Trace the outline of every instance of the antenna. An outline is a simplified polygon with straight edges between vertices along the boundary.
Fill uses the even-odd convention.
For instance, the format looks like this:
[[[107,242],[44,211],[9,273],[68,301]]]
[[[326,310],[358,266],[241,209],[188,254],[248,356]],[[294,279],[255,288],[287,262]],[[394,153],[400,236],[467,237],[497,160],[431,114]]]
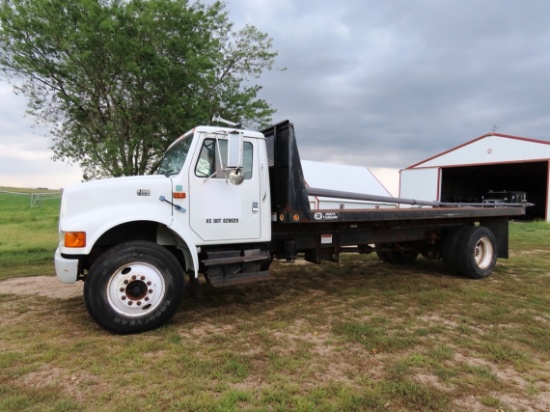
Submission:
[[[213,122],[223,123],[228,125],[232,127],[241,128],[241,123],[238,123],[234,122],[221,118],[219,114],[217,114],[213,116],[212,121]]]

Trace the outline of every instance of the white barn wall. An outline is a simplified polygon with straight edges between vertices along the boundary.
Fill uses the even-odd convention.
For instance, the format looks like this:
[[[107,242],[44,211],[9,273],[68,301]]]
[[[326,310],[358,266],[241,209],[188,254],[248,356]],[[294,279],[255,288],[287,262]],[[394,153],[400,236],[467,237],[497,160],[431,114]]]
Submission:
[[[424,169],[405,169],[400,172],[400,198],[429,201],[434,201],[439,200],[440,186],[440,168],[426,168]],[[402,205],[399,207],[407,207],[407,205]]]
[[[547,186],[547,196],[545,210],[546,210],[545,215],[545,219],[549,224],[550,222],[550,210],[549,212],[550,204],[550,159],[548,162],[548,167]]]
[[[371,172],[368,168],[363,167],[304,160],[301,161],[305,180],[309,187],[363,194],[389,197],[393,197],[383,185]],[[358,209],[384,207],[396,207],[396,204],[343,199],[326,198],[310,196],[309,198],[312,209]]]
[[[459,146],[410,166],[400,171],[400,180],[399,197],[420,200],[426,200],[431,201],[440,199],[441,184],[441,170],[448,167],[467,166],[531,162],[549,162],[546,192],[545,219],[550,223],[550,141],[546,141],[492,133],[480,137]]]
[[[543,144],[525,139],[511,138],[490,135],[476,140],[418,164],[412,167],[431,167],[482,164],[501,163],[543,160],[550,158],[550,144]]]

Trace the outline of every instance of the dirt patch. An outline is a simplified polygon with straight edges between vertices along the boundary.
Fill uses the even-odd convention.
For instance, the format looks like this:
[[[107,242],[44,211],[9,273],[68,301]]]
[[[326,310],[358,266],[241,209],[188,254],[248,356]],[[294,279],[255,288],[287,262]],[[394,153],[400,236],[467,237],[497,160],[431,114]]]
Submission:
[[[82,296],[83,290],[83,282],[77,282],[74,284],[63,284],[54,276],[38,276],[36,277],[29,277],[11,278],[0,282],[0,294],[31,295],[37,295],[57,299],[69,299],[75,297]]]

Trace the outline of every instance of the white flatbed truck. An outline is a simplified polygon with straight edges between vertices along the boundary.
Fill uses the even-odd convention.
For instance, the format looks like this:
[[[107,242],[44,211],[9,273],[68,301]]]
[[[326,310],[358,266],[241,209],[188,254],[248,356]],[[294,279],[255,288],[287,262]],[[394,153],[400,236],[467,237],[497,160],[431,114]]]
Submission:
[[[89,313],[98,324],[112,333],[138,333],[156,328],[167,322],[176,311],[183,295],[186,273],[192,290],[199,290],[198,276],[201,272],[212,286],[226,286],[273,278],[268,270],[273,258],[293,261],[299,255],[310,261],[337,260],[341,252],[376,253],[383,261],[396,264],[413,262],[420,253],[426,258],[441,259],[447,269],[457,275],[473,278],[484,278],[493,271],[497,257],[508,258],[508,223],[510,218],[523,216],[526,204],[507,204],[497,207],[485,207],[481,204],[451,204],[338,192],[306,187],[292,123],[285,121],[260,132],[231,127],[202,126],[194,128],[176,140],[168,149],[156,175],[116,178],[89,182],[67,188],[62,197],[59,226],[60,240],[54,259],[57,277],[64,283],[84,282],[84,300]],[[311,210],[308,196],[319,196],[410,204],[416,207],[379,209]]]

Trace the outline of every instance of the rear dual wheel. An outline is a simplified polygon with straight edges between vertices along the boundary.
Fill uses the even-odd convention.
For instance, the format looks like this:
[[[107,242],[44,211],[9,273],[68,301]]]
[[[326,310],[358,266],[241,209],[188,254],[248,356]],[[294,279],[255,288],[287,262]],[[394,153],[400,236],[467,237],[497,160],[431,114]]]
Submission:
[[[460,227],[451,229],[447,231],[443,239],[441,246],[441,257],[443,261],[443,264],[446,270],[454,275],[459,276],[461,275],[458,265],[458,243],[464,231],[468,229],[468,226],[462,226]]]
[[[441,253],[444,265],[453,274],[476,279],[481,279],[490,275],[496,266],[497,255],[496,238],[490,229],[482,226],[464,226],[452,230],[446,234],[441,247]]]

